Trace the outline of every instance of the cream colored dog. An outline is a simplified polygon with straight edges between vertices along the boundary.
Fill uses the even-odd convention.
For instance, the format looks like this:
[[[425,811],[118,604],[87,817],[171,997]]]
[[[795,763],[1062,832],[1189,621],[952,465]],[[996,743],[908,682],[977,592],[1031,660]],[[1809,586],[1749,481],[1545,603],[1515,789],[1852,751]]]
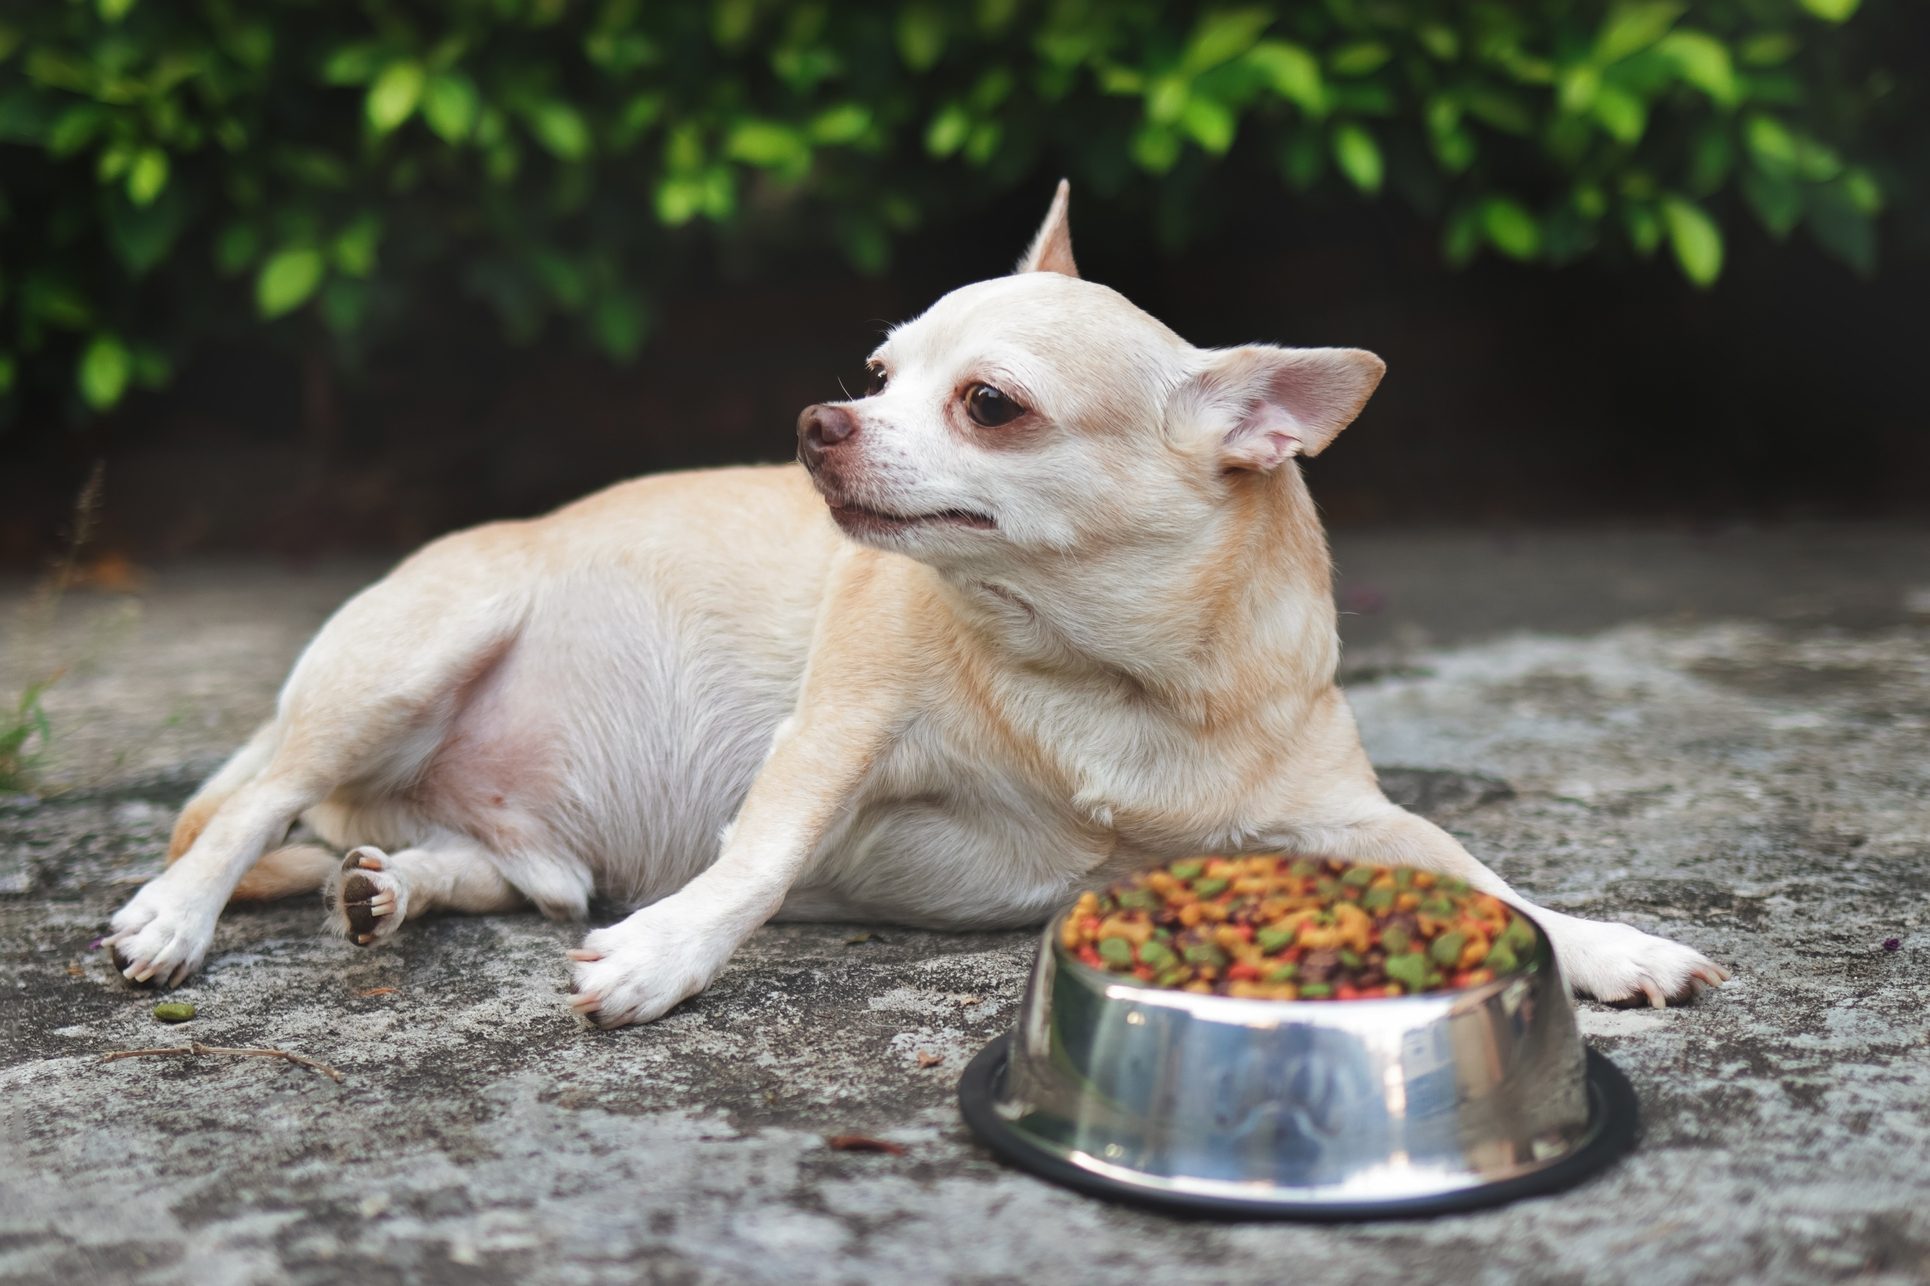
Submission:
[[[1680,998],[1727,975],[1696,951],[1641,932],[1533,908],[1439,828],[1384,799],[1336,680],[1337,642],[1326,542],[1294,457],[1316,455],[1358,414],[1384,372],[1379,358],[1354,349],[1195,348],[1111,290],[1076,277],[1063,184],[1016,274],[953,291],[875,350],[867,396],[803,412],[798,466],[733,469],[632,480],[537,520],[490,525],[435,541],[338,611],[295,665],[274,717],[192,799],[176,827],[168,868],[113,918],[115,961],[132,981],[177,983],[200,965],[225,902],[326,888],[337,929],[370,944],[429,910],[489,912],[531,903],[553,917],[582,917],[593,890],[643,905],[572,952],[575,1008],[604,1026],[649,1021],[706,987],[753,929],[777,915],[969,928],[1037,924],[1078,889],[1182,853],[1284,849],[1450,872],[1529,909],[1548,928],[1573,987],[1606,1000]],[[280,844],[298,817],[346,855]]]

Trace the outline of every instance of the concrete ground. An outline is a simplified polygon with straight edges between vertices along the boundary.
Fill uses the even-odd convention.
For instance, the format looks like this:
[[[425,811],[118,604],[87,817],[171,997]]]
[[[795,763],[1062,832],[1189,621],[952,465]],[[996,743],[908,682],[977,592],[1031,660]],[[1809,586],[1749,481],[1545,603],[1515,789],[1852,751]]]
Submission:
[[[1644,1136],[1635,1154],[1578,1190],[1484,1214],[1345,1228],[1182,1221],[1094,1202],[1002,1168],[963,1131],[951,1095],[966,1060],[1013,1019],[1032,938],[799,925],[760,932],[712,991],[649,1028],[592,1034],[564,1015],[561,953],[581,931],[526,915],[424,920],[376,951],[321,937],[316,906],[283,904],[226,915],[206,969],[178,994],[200,1008],[189,1026],[168,1029],[86,949],[113,908],[159,866],[171,813],[202,773],[264,714],[285,665],[329,608],[376,569],[201,565],[153,574],[139,595],[70,594],[50,625],[19,585],[0,598],[0,694],[64,665],[46,703],[57,739],[36,794],[0,802],[0,1281],[832,1281],[1173,1280],[1691,1282],[1925,1281],[1930,1275],[1930,960],[1930,530],[1803,526],[1768,530],[1338,534],[1349,694],[1391,789],[1443,822],[1530,894],[1565,911],[1622,919],[1694,944],[1735,969],[1731,985],[1668,1012],[1581,1006],[1583,1031],[1629,1073],[1644,1103]],[[340,1069],[342,1084],[280,1060],[152,1058],[102,1062],[102,1053],[192,1039],[299,1051]],[[824,1137],[854,1130],[903,1144],[903,1155],[833,1151]]]

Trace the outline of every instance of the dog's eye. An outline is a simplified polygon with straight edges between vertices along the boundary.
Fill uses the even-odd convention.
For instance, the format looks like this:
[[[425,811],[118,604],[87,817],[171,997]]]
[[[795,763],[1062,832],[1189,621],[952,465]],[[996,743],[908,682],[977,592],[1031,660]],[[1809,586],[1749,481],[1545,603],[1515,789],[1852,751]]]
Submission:
[[[867,368],[867,375],[865,395],[869,397],[878,395],[884,390],[888,382],[888,375],[884,367],[878,363],[872,363]]]
[[[1025,408],[996,388],[982,383],[970,386],[965,393],[966,412],[974,422],[985,427],[997,427],[1009,423],[1025,413]]]

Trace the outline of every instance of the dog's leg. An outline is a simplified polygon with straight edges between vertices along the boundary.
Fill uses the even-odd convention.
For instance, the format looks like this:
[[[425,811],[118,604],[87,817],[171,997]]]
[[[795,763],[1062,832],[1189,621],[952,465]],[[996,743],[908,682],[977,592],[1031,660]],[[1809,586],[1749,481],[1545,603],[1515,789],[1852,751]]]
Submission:
[[[524,901],[477,844],[454,836],[389,854],[369,845],[355,848],[346,855],[327,891],[330,929],[364,946],[392,936],[405,920],[433,910],[479,913],[509,910]]]
[[[108,944],[116,967],[132,982],[177,985],[199,965],[211,940],[216,919],[238,882],[269,845],[281,839],[302,811],[320,801],[329,785],[290,766],[271,765],[262,774],[233,792],[211,815],[187,851],[113,916]]]
[[[1592,921],[1541,908],[1514,891],[1501,878],[1470,855],[1460,843],[1437,825],[1388,803],[1357,821],[1335,826],[1298,829],[1297,842],[1309,852],[1353,861],[1405,865],[1454,876],[1527,912],[1546,929],[1571,989],[1610,1003],[1644,999],[1655,1007],[1689,999],[1703,985],[1718,985],[1729,977],[1728,971],[1691,948],[1639,931],[1625,924]]]
[[[302,894],[311,894],[324,888],[340,863],[336,852],[316,844],[296,844],[282,847],[265,854],[245,875],[230,895],[230,901],[266,901]]]
[[[573,962],[572,1008],[604,1028],[650,1021],[707,986],[746,937],[776,913],[793,884],[804,874],[827,829],[869,769],[885,739],[888,719],[838,695],[813,701],[808,682],[799,712],[778,731],[772,752],[724,839],[718,861],[675,894],[634,913],[620,923],[589,934],[570,956]]]

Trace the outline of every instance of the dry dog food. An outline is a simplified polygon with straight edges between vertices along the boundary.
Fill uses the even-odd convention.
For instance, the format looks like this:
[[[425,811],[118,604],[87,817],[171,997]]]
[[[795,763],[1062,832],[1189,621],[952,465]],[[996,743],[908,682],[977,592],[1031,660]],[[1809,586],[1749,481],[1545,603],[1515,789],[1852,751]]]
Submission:
[[[1534,930],[1504,903],[1455,879],[1413,870],[1272,854],[1240,857],[1196,857],[1177,861],[1082,896],[1059,927],[1061,945],[1088,965],[1159,987],[1247,998],[1301,1000],[1392,997],[1473,987],[1518,968],[1535,940]]]

